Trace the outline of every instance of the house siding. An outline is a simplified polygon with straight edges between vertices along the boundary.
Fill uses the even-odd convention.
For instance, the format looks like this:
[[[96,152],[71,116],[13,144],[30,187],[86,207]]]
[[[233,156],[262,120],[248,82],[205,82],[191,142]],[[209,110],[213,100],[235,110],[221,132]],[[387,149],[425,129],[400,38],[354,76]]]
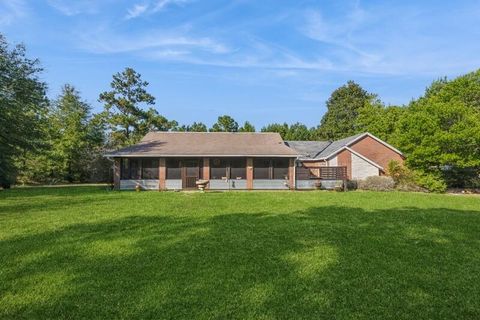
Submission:
[[[355,154],[351,153],[351,165],[352,179],[357,180],[361,180],[366,178],[370,176],[378,176],[379,174],[379,169],[370,163]]]
[[[137,184],[143,189],[148,190],[157,190],[159,185],[159,180],[157,179],[130,179],[126,180],[120,180],[120,190],[131,190],[135,189]]]
[[[210,180],[209,183],[209,189],[220,190],[243,190],[247,189],[247,180],[245,179],[231,179],[229,180]]]
[[[280,189],[281,190],[288,190],[289,188],[289,181],[284,179],[255,179],[257,180],[253,180],[253,189],[276,190]]]
[[[168,190],[178,190],[182,189],[182,180],[180,179],[166,179],[165,182],[165,188]]]

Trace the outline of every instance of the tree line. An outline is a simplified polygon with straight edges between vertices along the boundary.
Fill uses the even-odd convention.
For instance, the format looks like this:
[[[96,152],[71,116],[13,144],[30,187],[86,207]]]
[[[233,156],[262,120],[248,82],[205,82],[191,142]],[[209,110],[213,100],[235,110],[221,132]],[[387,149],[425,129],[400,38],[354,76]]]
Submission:
[[[150,130],[171,131],[222,132],[255,132],[256,128],[248,121],[240,124],[228,115],[219,116],[216,122],[209,128],[202,121],[182,125],[159,114],[155,106],[155,98],[148,91],[148,84],[132,67],[114,74],[108,91],[99,94],[99,102],[103,103],[103,111],[92,113],[92,108],[72,85],[64,85],[59,96],[53,100],[47,98],[47,84],[41,80],[42,68],[38,60],[29,58],[23,45],[10,46],[4,36],[0,35],[0,186],[7,187],[15,183],[93,182],[112,180],[111,162],[102,156],[108,150],[113,150],[136,143]],[[308,127],[301,123],[272,123],[261,128],[260,132],[277,132],[286,140],[334,140],[367,131],[395,146],[407,155],[406,168],[417,184],[433,191],[443,191],[448,187],[480,187],[480,70],[450,80],[445,78],[434,81],[426,90],[423,96],[403,106],[385,105],[376,94],[368,92],[352,80],[333,92],[326,103],[327,110],[317,127]]]

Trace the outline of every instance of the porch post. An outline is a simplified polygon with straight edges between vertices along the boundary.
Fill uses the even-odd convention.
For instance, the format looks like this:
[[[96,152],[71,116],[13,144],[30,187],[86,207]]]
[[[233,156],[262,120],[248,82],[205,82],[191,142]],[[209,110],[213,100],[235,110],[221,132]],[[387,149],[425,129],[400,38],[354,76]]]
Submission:
[[[247,171],[246,175],[247,181],[247,188],[248,190],[252,190],[253,188],[253,158],[247,158]]]
[[[164,158],[160,158],[159,161],[159,191],[165,190],[166,188],[166,159]]]
[[[289,160],[289,170],[288,174],[289,180],[289,186],[290,190],[292,190],[296,189],[295,182],[295,159],[291,158]]]
[[[204,158],[203,159],[203,179],[206,180],[210,180],[210,168],[209,159],[211,159],[206,157]],[[207,184],[206,187],[207,190],[209,188],[209,184]]]
[[[115,158],[114,161],[113,168],[114,174],[113,178],[114,186],[114,190],[120,190],[120,181],[121,159],[119,158]]]

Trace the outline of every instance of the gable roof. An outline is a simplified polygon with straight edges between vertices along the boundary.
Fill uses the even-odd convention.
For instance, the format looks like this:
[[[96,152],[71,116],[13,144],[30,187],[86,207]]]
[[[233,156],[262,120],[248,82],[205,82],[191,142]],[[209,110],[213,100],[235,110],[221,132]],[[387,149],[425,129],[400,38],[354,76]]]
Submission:
[[[301,155],[300,159],[307,159],[314,158],[322,151],[332,143],[329,141],[285,141],[285,144],[296,151]]]
[[[165,132],[155,131],[149,133],[137,144],[106,154],[109,157],[120,157],[124,156],[135,157],[163,156],[167,157],[176,156],[263,156],[286,157],[294,157],[299,156],[297,152],[285,145],[281,137],[278,133],[240,133],[218,132]]]
[[[286,141],[286,144],[293,148],[301,155],[299,160],[325,160],[333,156],[342,150],[347,148],[352,145],[359,140],[367,136],[371,137],[380,143],[391,149],[397,153],[403,156],[403,154],[397,149],[382,140],[367,132],[348,137],[339,140],[333,141]],[[307,146],[309,147],[302,147]]]

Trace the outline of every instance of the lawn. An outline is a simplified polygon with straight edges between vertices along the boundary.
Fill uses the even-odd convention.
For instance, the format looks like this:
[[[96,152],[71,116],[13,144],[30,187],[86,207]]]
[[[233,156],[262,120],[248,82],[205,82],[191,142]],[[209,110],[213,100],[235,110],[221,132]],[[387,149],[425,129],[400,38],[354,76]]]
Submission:
[[[101,318],[268,319],[317,318],[334,319],[480,319],[480,197],[401,193],[347,192],[213,192],[209,193],[109,192],[97,187],[72,187],[68,188],[24,188],[0,192],[0,319],[51,318],[86,319]]]

